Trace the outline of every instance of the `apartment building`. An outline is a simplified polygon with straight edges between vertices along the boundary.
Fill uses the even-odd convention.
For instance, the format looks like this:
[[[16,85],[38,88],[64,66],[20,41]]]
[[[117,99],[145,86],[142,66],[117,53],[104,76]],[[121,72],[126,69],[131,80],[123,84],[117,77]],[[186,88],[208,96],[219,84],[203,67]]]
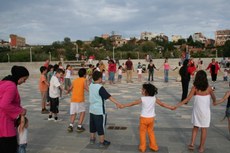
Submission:
[[[182,36],[180,35],[172,35],[172,42],[178,42],[179,39],[182,39]]]
[[[143,40],[151,40],[157,36],[157,34],[150,32],[143,32],[142,31],[141,36],[140,38]]]
[[[194,42],[196,42],[197,41],[202,43],[205,44],[207,39],[201,32],[196,32],[198,33],[194,33],[192,37]]]
[[[219,30],[215,32],[215,46],[223,46],[227,40],[230,40],[230,30]]]
[[[111,42],[112,41],[114,46],[119,47],[124,46],[122,45],[127,44],[128,40],[124,39],[123,39],[121,35],[113,35],[111,36],[110,37]]]
[[[9,41],[10,45],[11,48],[16,48],[25,47],[26,45],[26,39],[22,37],[18,36],[14,34],[11,34],[10,37],[10,41],[9,39],[10,43]]]

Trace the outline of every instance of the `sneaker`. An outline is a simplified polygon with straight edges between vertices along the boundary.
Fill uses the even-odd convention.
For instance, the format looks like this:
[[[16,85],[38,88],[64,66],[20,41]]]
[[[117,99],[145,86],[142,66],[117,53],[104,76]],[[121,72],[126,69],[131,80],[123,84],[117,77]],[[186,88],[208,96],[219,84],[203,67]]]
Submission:
[[[46,109],[42,109],[41,114],[49,114],[49,111]]]
[[[106,140],[105,139],[103,143],[100,142],[99,147],[101,148],[109,146],[109,145],[112,143]]]
[[[94,138],[95,139],[90,139],[90,144],[95,144],[96,139]]]
[[[53,121],[55,119],[53,118],[48,118],[48,121]]]
[[[85,131],[85,129],[82,125],[81,127],[77,127],[77,131],[76,129],[77,132],[81,132]]]
[[[73,127],[71,126],[70,125],[67,129],[68,132],[73,132]]]

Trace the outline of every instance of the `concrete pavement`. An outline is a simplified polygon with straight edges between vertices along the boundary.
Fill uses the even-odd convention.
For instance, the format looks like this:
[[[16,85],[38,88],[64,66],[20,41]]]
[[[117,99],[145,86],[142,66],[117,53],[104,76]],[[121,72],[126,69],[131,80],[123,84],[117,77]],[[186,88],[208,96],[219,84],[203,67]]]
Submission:
[[[48,114],[41,114],[40,99],[40,93],[38,89],[38,77],[32,77],[24,84],[19,86],[19,89],[22,101],[22,105],[27,108],[28,112],[27,114],[29,121],[29,128],[28,153],[133,153],[138,152],[139,135],[138,128],[139,122],[140,106],[135,106],[123,109],[116,109],[114,104],[110,101],[106,101],[108,115],[106,137],[112,143],[109,147],[104,149],[100,149],[97,144],[93,145],[89,145],[89,120],[88,107],[87,108],[84,124],[86,131],[78,134],[75,129],[73,133],[68,133],[67,128],[69,124],[69,105],[70,97],[66,95],[65,98],[60,100],[60,109],[59,118],[63,120],[59,122],[47,121]],[[175,111],[168,110],[157,105],[156,108],[156,114],[155,133],[159,148],[159,153],[183,153],[192,152],[187,149],[187,145],[190,141],[192,126],[191,121],[192,105],[193,99],[188,105],[183,106]],[[211,125],[208,130],[206,144],[206,153],[230,153],[230,149],[229,144],[227,120],[221,121],[223,119],[226,103],[224,103],[215,107],[211,106],[212,115],[211,113]],[[142,82],[138,82],[135,75],[134,83],[129,83],[127,84],[124,77],[121,83],[112,85],[106,84],[105,87],[109,92],[113,96],[122,103],[130,102],[141,97],[141,86],[146,80],[145,78]],[[153,83],[158,89],[158,93],[157,97],[168,104],[174,105],[179,102],[181,95],[181,83],[175,81],[175,77],[170,77],[169,83],[164,83],[162,76],[157,76]],[[219,100],[229,88],[227,83],[222,81],[223,80],[219,76],[216,86],[215,94]],[[200,132],[197,137],[196,146],[198,147],[200,138]],[[86,94],[86,104],[88,105],[88,94]],[[194,153],[198,152],[198,149],[194,149]],[[146,152],[151,152],[148,148]],[[192,85],[190,82],[190,88]]]

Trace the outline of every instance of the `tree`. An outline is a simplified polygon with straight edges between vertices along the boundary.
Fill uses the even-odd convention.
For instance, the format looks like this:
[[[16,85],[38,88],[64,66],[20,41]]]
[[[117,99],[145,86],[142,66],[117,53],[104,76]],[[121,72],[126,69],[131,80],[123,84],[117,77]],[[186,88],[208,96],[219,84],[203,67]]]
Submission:
[[[230,40],[228,40],[228,42],[227,40],[222,48],[223,52],[223,56],[226,57],[230,57]]]
[[[187,40],[187,44],[191,46],[195,45],[194,44],[194,42],[192,37],[191,34]]]

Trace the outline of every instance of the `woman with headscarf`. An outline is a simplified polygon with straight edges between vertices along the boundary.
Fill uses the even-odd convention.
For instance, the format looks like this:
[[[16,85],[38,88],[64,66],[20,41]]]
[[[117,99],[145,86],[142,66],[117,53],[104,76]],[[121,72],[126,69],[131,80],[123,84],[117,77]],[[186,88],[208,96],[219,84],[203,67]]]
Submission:
[[[187,58],[185,61],[184,59],[183,66],[180,68],[179,73],[181,77],[182,89],[182,94],[181,101],[182,101],[187,98],[188,90],[190,79],[190,74],[188,70],[188,64],[189,62]]]
[[[15,120],[21,115],[25,115],[27,110],[21,107],[21,102],[20,97],[17,86],[23,83],[27,80],[29,76],[29,72],[25,67],[21,66],[13,66],[11,70],[11,75],[9,75],[4,78],[0,82],[0,152],[3,153],[16,153],[17,151],[17,132],[15,126]]]

